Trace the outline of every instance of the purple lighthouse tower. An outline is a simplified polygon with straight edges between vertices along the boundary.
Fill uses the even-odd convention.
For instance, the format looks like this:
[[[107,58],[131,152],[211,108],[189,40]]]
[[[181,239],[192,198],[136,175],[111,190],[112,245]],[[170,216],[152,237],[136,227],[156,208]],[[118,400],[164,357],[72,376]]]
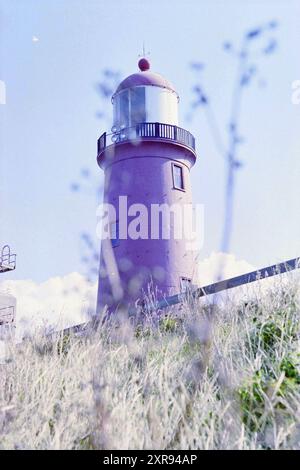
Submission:
[[[99,165],[105,172],[104,195],[104,203],[99,215],[102,219],[101,246],[97,309],[99,315],[105,305],[113,312],[120,306],[132,306],[150,292],[158,298],[183,291],[189,286],[197,283],[197,250],[192,241],[192,198],[190,178],[190,171],[196,160],[195,140],[192,134],[178,126],[178,107],[179,97],[172,84],[160,75],[149,70],[150,66],[147,59],[141,59],[138,64],[140,71],[131,75],[122,81],[112,97],[113,111],[113,122],[111,134],[104,133],[99,139],[97,160]]]

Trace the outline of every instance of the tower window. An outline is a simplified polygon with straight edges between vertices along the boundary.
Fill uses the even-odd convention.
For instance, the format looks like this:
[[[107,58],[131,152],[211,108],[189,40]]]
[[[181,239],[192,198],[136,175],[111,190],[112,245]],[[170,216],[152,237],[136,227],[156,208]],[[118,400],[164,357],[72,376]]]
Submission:
[[[186,292],[190,290],[192,286],[192,283],[190,278],[187,278],[184,277],[180,278],[180,284],[181,292]]]
[[[184,189],[183,170],[183,167],[179,165],[175,164],[174,163],[172,167],[173,171],[173,184],[175,189],[185,190]]]
[[[112,222],[110,226],[110,236],[113,249],[114,248],[119,245],[120,241],[119,236],[119,221],[115,221],[117,222]]]

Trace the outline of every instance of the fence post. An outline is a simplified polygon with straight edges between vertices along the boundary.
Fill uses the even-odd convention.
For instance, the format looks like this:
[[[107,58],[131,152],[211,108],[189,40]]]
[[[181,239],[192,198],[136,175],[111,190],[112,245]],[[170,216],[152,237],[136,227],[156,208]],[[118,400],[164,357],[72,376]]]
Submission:
[[[155,137],[159,137],[159,124],[157,121],[155,124]]]

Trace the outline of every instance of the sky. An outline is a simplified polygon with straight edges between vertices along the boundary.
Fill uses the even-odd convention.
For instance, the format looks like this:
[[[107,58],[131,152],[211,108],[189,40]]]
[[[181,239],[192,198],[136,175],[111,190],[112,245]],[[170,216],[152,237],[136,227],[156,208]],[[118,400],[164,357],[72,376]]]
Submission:
[[[204,64],[201,76],[225,139],[228,126],[231,95],[238,63],[222,47],[226,40],[238,45],[245,32],[275,19],[279,24],[271,35],[279,44],[274,54],[257,59],[259,73],[243,97],[240,125],[245,142],[241,147],[239,156],[244,165],[238,173],[235,191],[234,223],[230,253],[242,273],[249,266],[260,267],[300,255],[299,237],[300,179],[300,105],[292,104],[292,82],[300,79],[300,4],[298,0],[227,0],[149,1],[67,0],[0,0],[0,82],[6,89],[5,104],[0,104],[0,244],[9,243],[18,256],[16,272],[2,275],[1,280],[30,280],[39,285],[55,277],[63,277],[73,273],[83,274],[81,231],[95,234],[97,205],[102,199],[101,185],[104,177],[96,162],[96,146],[98,137],[111,126],[109,120],[99,119],[98,112],[111,113],[110,102],[103,103],[96,89],[105,69],[118,70],[122,79],[137,70],[137,61],[145,43],[153,71],[160,73],[174,84],[180,96],[180,125],[193,133],[196,138],[198,159],[192,171],[193,201],[205,205],[204,245],[199,255],[202,262],[219,253],[224,211],[225,171],[224,161],[216,150],[203,110],[199,109],[188,119],[197,77],[190,64],[198,61]],[[93,183],[84,191],[75,193],[70,190],[71,184],[79,179],[83,167],[91,170]]]

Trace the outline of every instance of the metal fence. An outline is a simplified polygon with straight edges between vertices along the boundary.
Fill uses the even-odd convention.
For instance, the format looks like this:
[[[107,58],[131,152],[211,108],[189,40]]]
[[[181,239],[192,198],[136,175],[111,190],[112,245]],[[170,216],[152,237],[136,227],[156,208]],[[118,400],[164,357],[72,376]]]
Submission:
[[[150,306],[146,306],[145,311],[149,313],[156,310],[162,310],[173,305],[179,304],[189,300],[189,298],[197,299],[205,296],[215,294],[219,292],[227,290],[258,281],[289,272],[300,268],[300,257],[299,257],[280,263],[276,264],[232,278],[207,285],[185,293],[181,293],[167,297],[157,302]],[[95,319],[93,321],[80,324],[63,330],[59,332],[55,332],[55,334],[86,334],[98,325],[99,325],[99,320]],[[129,310],[129,316],[133,316],[141,311],[134,308]]]
[[[231,278],[226,280],[222,280],[196,289],[188,294],[192,296],[192,297],[197,298],[218,293],[222,291],[227,290],[252,283],[253,282],[269,278],[277,275],[286,273],[300,268],[300,257],[298,257],[278,264],[272,265],[264,268]],[[181,293],[166,298],[158,302],[157,303],[154,308],[158,309],[162,309],[182,302],[185,295]]]

